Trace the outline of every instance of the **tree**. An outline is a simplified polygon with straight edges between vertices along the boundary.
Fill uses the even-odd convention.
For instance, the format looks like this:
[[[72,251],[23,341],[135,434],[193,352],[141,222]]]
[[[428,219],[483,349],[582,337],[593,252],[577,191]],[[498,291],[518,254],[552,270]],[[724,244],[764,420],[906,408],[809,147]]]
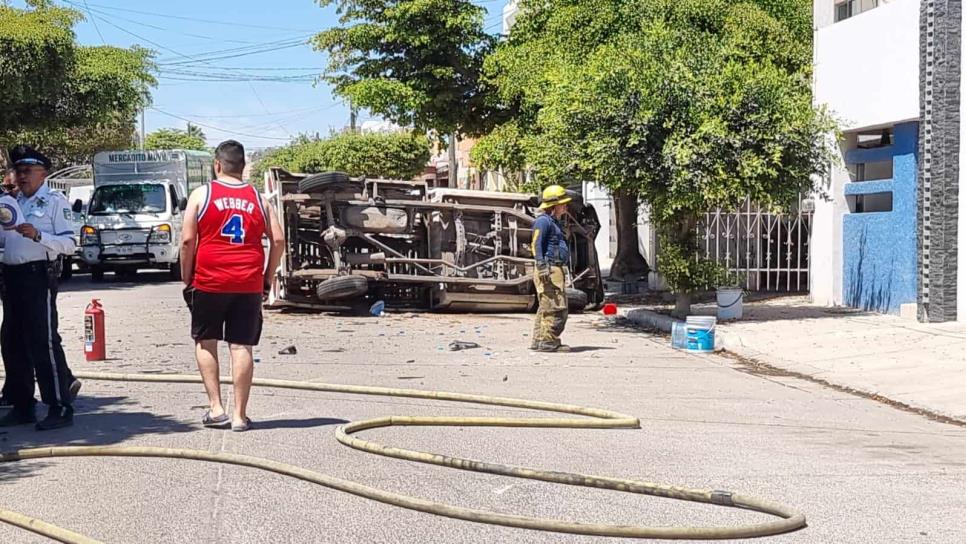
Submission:
[[[253,166],[251,179],[260,179],[269,167],[280,167],[292,172],[313,173],[328,171],[342,171],[354,176],[381,177],[392,179],[412,179],[423,171],[429,159],[430,141],[423,135],[400,133],[358,133],[349,132],[334,135],[325,139],[310,139],[303,136],[286,146],[273,150],[262,157]]]
[[[200,150],[199,151],[207,150],[208,147],[203,135],[200,136],[191,134],[187,131],[178,129],[162,128],[148,134],[145,139],[145,148],[154,150],[167,149]]]
[[[202,129],[198,125],[194,125],[189,122],[187,125],[186,135],[198,138],[202,140],[206,140],[206,136]]]
[[[508,41],[487,62],[504,102],[520,104],[520,115],[551,149],[544,153],[558,164],[549,171],[600,182],[620,198],[633,198],[634,206],[618,207],[618,218],[627,227],[626,213],[636,208],[637,196],[648,202],[658,230],[661,256],[657,266],[678,298],[675,314],[687,313],[693,291],[714,287],[721,273],[714,264],[698,258],[696,228],[700,215],[718,206],[732,206],[749,197],[765,206],[786,206],[801,192],[813,190],[813,175],[828,171],[831,155],[824,136],[835,127],[824,110],[813,108],[810,87],[811,30],[806,4],[792,0],[606,0],[590,3],[569,0],[523,1],[523,12]],[[527,160],[539,171],[542,160]]]
[[[315,48],[329,52],[329,66],[324,80],[334,85],[336,94],[348,99],[353,108],[365,108],[402,126],[411,126],[420,131],[432,131],[436,136],[449,135],[450,163],[455,163],[456,142],[465,135],[477,135],[491,118],[480,77],[483,60],[492,49],[496,40],[482,29],[486,10],[468,0],[319,0],[323,6],[338,3],[342,26],[323,31],[314,38]],[[455,186],[456,164],[450,170],[451,185]]]
[[[8,148],[25,141],[41,150],[52,160],[55,169],[81,164],[90,163],[94,155],[101,151],[131,148],[136,141],[137,133],[135,123],[130,119],[112,119],[105,122],[92,124],[87,126],[48,129],[31,131],[13,132],[2,135],[1,148]]]
[[[135,112],[150,102],[149,88],[157,83],[151,74],[153,65],[151,52],[142,48],[82,47],[76,44],[73,27],[82,17],[74,10],[51,7],[48,1],[32,0],[28,9],[0,5],[0,78],[4,83],[4,92],[0,94],[0,138],[3,142],[44,143],[59,146],[51,152],[66,157],[87,157],[90,150],[88,135],[98,135],[105,128],[112,133],[108,143],[113,143],[129,123],[133,124]]]

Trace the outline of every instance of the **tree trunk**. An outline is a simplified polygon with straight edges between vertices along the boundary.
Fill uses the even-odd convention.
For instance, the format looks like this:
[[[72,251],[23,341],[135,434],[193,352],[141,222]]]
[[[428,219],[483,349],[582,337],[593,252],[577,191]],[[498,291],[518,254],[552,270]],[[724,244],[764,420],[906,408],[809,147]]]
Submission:
[[[671,237],[675,244],[684,249],[686,254],[692,256],[696,255],[697,249],[696,243],[697,239],[696,237],[697,217],[690,214],[686,214],[678,218],[675,226],[671,232]],[[690,313],[692,301],[692,290],[689,288],[684,288],[676,293],[675,307],[671,316],[681,319],[686,318]]]
[[[690,292],[681,292],[676,294],[675,307],[671,315],[676,318],[683,319],[687,317],[690,313],[692,300],[692,296]]]
[[[455,132],[450,134],[448,150],[449,176],[449,188],[457,188],[457,176],[458,172],[457,149],[458,138]]]
[[[637,225],[639,201],[636,195],[616,191],[613,196],[617,227],[617,252],[610,273],[610,278],[619,281],[635,281],[647,277],[650,267],[639,251],[639,239]]]

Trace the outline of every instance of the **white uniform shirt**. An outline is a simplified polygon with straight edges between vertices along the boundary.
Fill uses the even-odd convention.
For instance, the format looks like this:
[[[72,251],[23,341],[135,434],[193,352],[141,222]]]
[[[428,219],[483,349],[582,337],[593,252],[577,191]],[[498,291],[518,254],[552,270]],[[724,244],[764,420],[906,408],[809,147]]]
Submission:
[[[75,251],[76,247],[72,222],[72,211],[66,199],[61,193],[51,190],[46,181],[31,198],[22,194],[18,195],[17,200],[23,214],[23,221],[33,225],[41,234],[41,242],[36,242],[21,235],[15,231],[6,231],[0,239],[0,244],[4,245],[3,263],[7,265],[18,265],[38,261],[54,260],[60,255],[72,255]]]

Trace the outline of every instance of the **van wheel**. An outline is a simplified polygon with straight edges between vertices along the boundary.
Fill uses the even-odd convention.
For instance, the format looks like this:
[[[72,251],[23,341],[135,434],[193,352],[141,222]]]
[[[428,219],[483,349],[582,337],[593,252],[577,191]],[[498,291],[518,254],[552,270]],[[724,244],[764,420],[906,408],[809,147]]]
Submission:
[[[99,266],[91,265],[91,273],[92,281],[97,282],[104,282],[104,276],[105,272],[103,268]]]
[[[348,184],[352,182],[349,176],[343,172],[323,172],[325,173],[314,174],[299,181],[298,188],[300,193],[315,193],[323,191],[331,186]]]
[[[316,293],[320,301],[331,301],[342,300],[364,296],[368,290],[368,282],[367,278],[357,275],[349,275],[330,278],[323,281],[316,287]]]
[[[66,281],[70,280],[73,274],[73,259],[69,257],[64,257],[62,265],[63,267],[61,272],[60,279],[62,281]]]
[[[169,266],[170,277],[171,281],[182,281],[181,265],[181,261],[180,256],[177,261]]]
[[[583,313],[588,304],[588,295],[583,291],[578,289],[568,288],[566,291],[566,295],[568,307],[568,312],[576,314]]]

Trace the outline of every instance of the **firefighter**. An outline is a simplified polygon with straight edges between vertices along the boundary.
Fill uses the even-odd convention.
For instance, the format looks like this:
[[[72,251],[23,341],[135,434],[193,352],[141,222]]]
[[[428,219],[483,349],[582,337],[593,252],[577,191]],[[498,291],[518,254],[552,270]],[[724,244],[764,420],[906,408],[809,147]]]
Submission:
[[[565,282],[566,274],[565,270],[570,258],[566,236],[559,220],[567,213],[568,203],[572,200],[565,189],[558,185],[551,185],[543,191],[540,209],[545,212],[538,217],[534,224],[533,241],[533,251],[535,262],[534,282],[539,304],[535,320],[531,350],[542,352],[554,352],[569,351],[569,347],[561,344],[560,339],[568,317],[568,308]]]

